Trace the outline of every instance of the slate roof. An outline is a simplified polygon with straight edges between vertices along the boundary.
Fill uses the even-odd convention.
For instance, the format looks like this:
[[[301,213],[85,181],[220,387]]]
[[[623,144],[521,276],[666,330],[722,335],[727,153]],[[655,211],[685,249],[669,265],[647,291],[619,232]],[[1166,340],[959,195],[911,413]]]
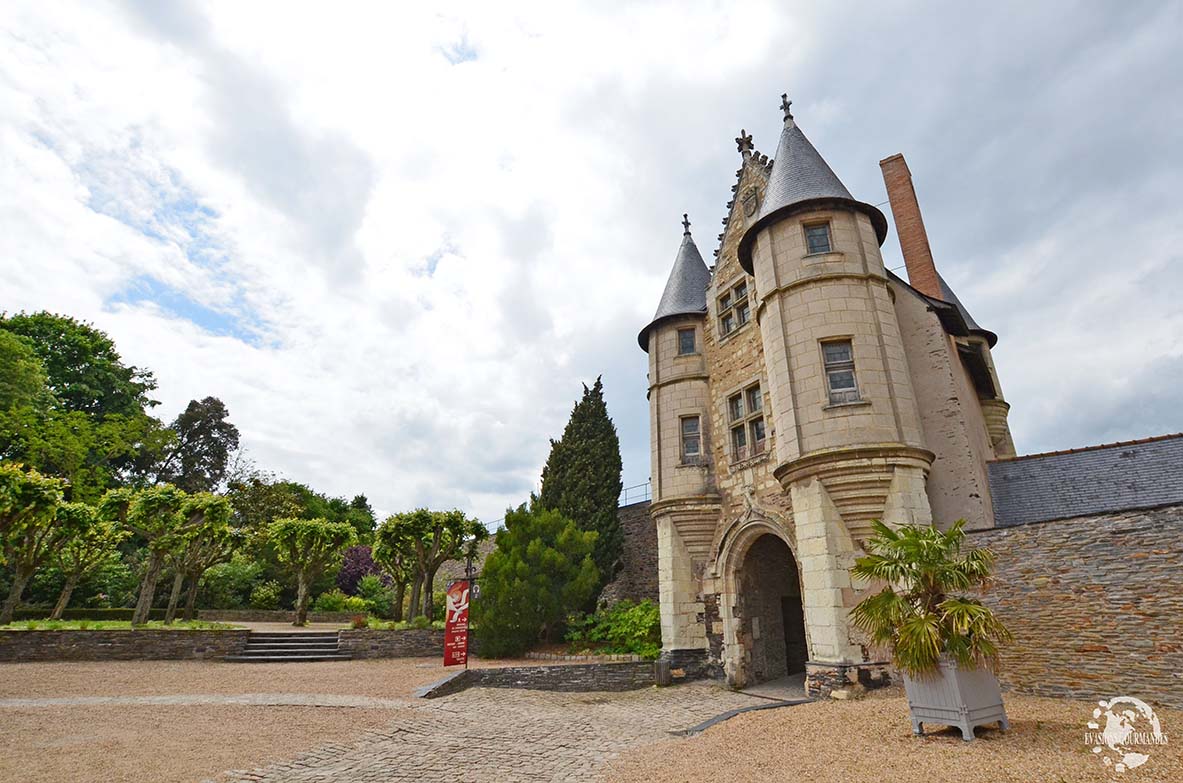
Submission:
[[[996,526],[1004,527],[1118,511],[1183,504],[1183,437],[1182,433],[1062,452],[1025,456],[991,462],[988,466]]]
[[[887,232],[887,219],[876,207],[858,201],[854,198],[796,124],[790,115],[785,121],[759,215],[749,226],[741,239],[738,250],[739,262],[746,272],[752,273],[751,253],[755,238],[759,231],[785,213],[815,205],[837,203],[863,212],[869,216],[875,228],[880,244],[885,240]]]
[[[938,271],[937,275],[942,294],[942,299],[955,307],[963,320],[969,333],[985,337],[990,347],[994,347],[998,340],[996,334],[979,326]]]
[[[692,238],[687,224],[674,264],[653,319],[637,336],[642,350],[648,352],[649,331],[660,322],[670,317],[684,315],[705,315],[707,307],[706,289],[711,279],[711,274]]]

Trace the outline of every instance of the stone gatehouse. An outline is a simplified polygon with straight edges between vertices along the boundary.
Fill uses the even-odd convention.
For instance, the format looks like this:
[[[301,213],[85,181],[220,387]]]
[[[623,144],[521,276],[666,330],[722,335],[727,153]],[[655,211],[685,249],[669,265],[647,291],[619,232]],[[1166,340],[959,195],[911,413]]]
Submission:
[[[713,266],[706,265],[684,217],[681,244],[654,318],[639,334],[640,347],[648,353],[652,488],[664,656],[679,668],[716,675],[737,686],[806,672],[809,691],[820,694],[849,679],[879,677],[883,668],[847,619],[863,588],[847,573],[877,518],[891,525],[967,520],[969,531],[1113,510],[1095,497],[1062,514],[1015,522],[1026,503],[1056,505],[1055,476],[1021,486],[1002,388],[991,354],[998,337],[978,324],[937,271],[907,164],[899,154],[880,162],[909,279],[885,269],[880,249],[890,230],[885,214],[851,194],[802,132],[784,99],[784,125],[774,159],[758,153],[745,131],[736,140],[742,159]],[[1151,506],[1183,502],[1183,480],[1177,468],[1159,481],[1169,488]],[[1139,508],[1138,499],[1118,498],[1119,508]]]

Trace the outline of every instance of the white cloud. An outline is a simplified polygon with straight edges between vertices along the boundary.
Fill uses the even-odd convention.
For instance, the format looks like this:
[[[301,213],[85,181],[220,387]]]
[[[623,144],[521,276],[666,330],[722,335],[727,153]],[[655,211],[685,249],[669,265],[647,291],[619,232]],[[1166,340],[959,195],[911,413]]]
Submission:
[[[715,3],[460,5],[447,12],[390,3],[19,4],[7,9],[0,45],[0,307],[53,310],[88,318],[112,334],[129,361],[156,371],[166,419],[195,397],[221,396],[257,462],[334,495],[365,492],[379,509],[454,504],[492,520],[528,493],[581,385],[602,372],[624,449],[626,485],[648,478],[646,363],[634,340],[655,305],[679,239],[681,213],[689,210],[703,253],[710,252],[737,159],[731,139],[741,125],[755,131],[757,147],[773,151],[779,92],[795,89],[799,121],[853,191],[870,202],[883,200],[876,160],[900,149],[910,158],[940,266],[977,318],[1001,336],[997,357],[1020,447],[1047,448],[1153,433],[1169,395],[1147,416],[1116,416],[1160,366],[1178,367],[1183,320],[1167,290],[1179,290],[1179,154],[1165,126],[1178,127],[1179,86],[1157,75],[1179,69],[1169,36],[1170,4],[1133,22],[1080,11],[1034,48],[1005,47],[1012,31],[1046,23],[1049,13],[1017,6],[969,22],[941,6],[875,12],[756,1],[737,8]],[[1121,106],[1098,130],[1097,103]],[[891,237],[888,265],[900,262]]]

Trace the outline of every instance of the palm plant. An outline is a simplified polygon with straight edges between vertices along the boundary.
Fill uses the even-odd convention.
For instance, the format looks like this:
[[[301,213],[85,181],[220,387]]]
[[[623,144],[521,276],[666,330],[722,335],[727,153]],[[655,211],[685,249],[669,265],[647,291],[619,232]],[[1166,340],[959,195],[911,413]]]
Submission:
[[[989,608],[976,599],[950,594],[986,585],[995,556],[989,550],[978,548],[962,553],[964,519],[943,532],[933,526],[904,526],[894,530],[876,519],[872,524],[876,534],[867,542],[869,554],[858,559],[850,572],[857,578],[888,583],[884,589],[860,602],[851,612],[852,624],[868,633],[873,643],[889,647],[897,666],[913,677],[937,670],[942,656],[947,656],[964,668],[983,666],[995,671],[998,661],[998,645],[1011,640],[1011,635]]]

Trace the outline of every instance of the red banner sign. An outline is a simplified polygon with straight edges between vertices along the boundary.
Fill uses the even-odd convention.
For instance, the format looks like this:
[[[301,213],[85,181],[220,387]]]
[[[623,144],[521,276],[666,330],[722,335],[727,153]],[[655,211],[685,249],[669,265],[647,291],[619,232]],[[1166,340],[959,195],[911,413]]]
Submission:
[[[446,596],[445,634],[444,649],[444,666],[467,664],[468,650],[468,625],[470,586],[468,580],[457,580],[448,585]]]

